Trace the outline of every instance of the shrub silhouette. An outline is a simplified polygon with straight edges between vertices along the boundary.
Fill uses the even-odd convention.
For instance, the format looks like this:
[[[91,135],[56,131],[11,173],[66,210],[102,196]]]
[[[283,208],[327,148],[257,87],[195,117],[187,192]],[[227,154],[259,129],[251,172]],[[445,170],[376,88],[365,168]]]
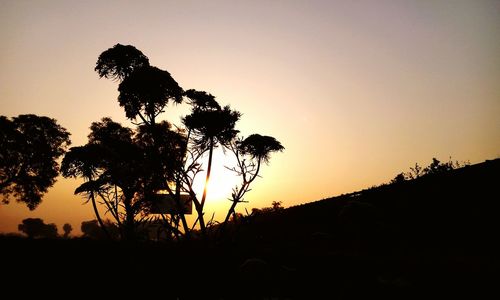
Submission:
[[[425,175],[438,174],[442,173],[470,165],[469,161],[461,162],[457,161],[453,162],[450,157],[449,162],[442,162],[435,158],[432,158],[432,162],[426,167],[422,168],[417,162],[414,167],[410,167],[410,172],[404,172],[397,174],[395,178],[390,181],[390,183],[400,183],[406,180],[416,179],[421,177]]]

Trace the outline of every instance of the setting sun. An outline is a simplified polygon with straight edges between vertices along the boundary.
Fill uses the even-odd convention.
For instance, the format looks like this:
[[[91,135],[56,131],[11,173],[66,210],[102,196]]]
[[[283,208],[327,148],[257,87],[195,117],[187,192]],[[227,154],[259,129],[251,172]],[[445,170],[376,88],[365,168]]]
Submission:
[[[253,1],[238,3],[223,0],[214,2],[163,2],[102,4],[98,0],[83,3],[0,1],[0,27],[2,68],[0,72],[0,100],[2,115],[12,117],[29,113],[53,118],[71,133],[71,146],[86,145],[91,123],[107,116],[126,127],[135,127],[118,102],[118,81],[100,79],[94,68],[100,53],[116,44],[133,45],[149,58],[151,65],[169,72],[183,89],[203,90],[215,96],[221,106],[229,105],[243,114],[235,128],[242,137],[255,133],[274,135],[286,149],[265,166],[238,210],[269,207],[273,201],[281,201],[287,207],[361,189],[388,181],[413,163],[427,164],[432,157],[466,160],[475,163],[499,156],[500,145],[498,119],[500,110],[498,77],[499,29],[498,5],[493,1],[441,1],[437,3],[372,1]],[[16,232],[18,224],[27,217],[40,217],[60,227],[68,221],[79,232],[82,221],[93,219],[93,210],[74,191],[83,181],[60,177],[44,196],[38,208],[33,211],[14,201],[0,207],[0,232]],[[225,156],[219,147],[215,152],[211,179],[207,189],[206,213],[224,216],[231,203],[227,199],[240,180],[223,166],[234,167],[231,152]],[[169,103],[157,118],[182,127],[181,118],[190,113],[189,105]],[[199,173],[194,188],[200,198],[203,193],[205,174]]]
[[[101,296],[104,287],[117,297],[141,293],[145,297],[181,299],[292,299],[411,298],[435,293],[441,288],[445,296],[464,287],[478,296],[478,291],[497,290],[500,249],[496,246],[500,230],[498,181],[500,170],[500,0],[260,0],[242,1],[106,0],[67,1],[0,0],[0,248],[3,254],[0,296],[19,295],[23,290],[69,298],[87,291],[91,300]]]
[[[222,206],[227,206],[230,198],[232,190],[236,185],[240,183],[241,179],[237,177],[235,173],[227,168],[233,168],[235,164],[235,160],[231,152],[227,151],[225,153],[219,148],[214,151],[211,175],[207,189],[207,200],[206,205],[209,210],[213,209],[222,208]],[[199,173],[193,186],[196,193],[199,198],[202,196],[205,183],[206,170]]]

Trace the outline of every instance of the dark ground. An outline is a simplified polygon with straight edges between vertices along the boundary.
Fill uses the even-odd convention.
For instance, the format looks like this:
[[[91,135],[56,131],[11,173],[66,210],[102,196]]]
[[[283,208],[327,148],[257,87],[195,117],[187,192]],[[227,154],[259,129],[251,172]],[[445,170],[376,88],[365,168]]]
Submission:
[[[121,296],[156,296],[167,299],[284,299],[415,298],[446,298],[468,295],[475,299],[490,294],[488,298],[498,298],[500,285],[499,218],[500,159],[397,184],[384,186],[273,212],[264,213],[242,219],[238,225],[231,228],[227,239],[217,243],[196,241],[182,244],[109,242],[80,239],[31,240],[13,237],[0,237],[0,249],[2,256],[1,283],[4,291],[14,291],[17,295],[28,294],[63,296],[69,298],[87,295],[99,298],[104,295]]]

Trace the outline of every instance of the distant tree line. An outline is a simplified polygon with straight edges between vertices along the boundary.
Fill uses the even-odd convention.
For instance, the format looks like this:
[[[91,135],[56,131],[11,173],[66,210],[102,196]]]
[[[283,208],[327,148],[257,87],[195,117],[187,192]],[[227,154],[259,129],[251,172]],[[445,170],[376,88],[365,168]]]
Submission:
[[[22,221],[22,223],[18,225],[18,230],[23,233],[26,234],[28,238],[55,238],[59,237],[57,227],[55,223],[46,224],[42,219],[38,218],[27,218]],[[68,223],[65,223],[63,226],[64,233],[62,237],[67,239],[72,230],[72,226]]]

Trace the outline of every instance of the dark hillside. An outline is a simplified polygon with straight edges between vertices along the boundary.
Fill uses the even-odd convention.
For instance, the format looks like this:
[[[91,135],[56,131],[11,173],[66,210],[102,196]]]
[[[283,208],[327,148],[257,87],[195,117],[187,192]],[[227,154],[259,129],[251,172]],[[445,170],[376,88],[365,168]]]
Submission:
[[[0,238],[0,248],[3,254],[2,281],[6,287],[29,283],[35,289],[22,289],[17,291],[44,291],[49,294],[62,292],[61,287],[77,286],[81,290],[91,292],[104,287],[113,295],[158,294],[164,298],[187,299],[181,295],[209,294],[216,299],[264,299],[256,296],[285,296],[284,299],[343,299],[361,296],[377,297],[394,296],[405,299],[413,295],[426,296],[437,291],[446,297],[468,291],[476,296],[498,285],[500,265],[498,244],[500,224],[500,203],[499,190],[500,158],[438,174],[426,175],[417,179],[378,187],[285,209],[263,212],[240,218],[228,227],[226,239],[217,242],[199,241],[178,244],[158,243],[126,243],[84,240]],[[44,285],[45,280],[51,281],[52,285]]]
[[[362,191],[330,198],[289,208],[275,213],[263,214],[253,219],[249,230],[261,229],[258,234],[268,238],[275,233],[277,239],[295,239],[312,235],[322,235],[355,233],[367,235],[380,234],[387,238],[403,241],[432,241],[447,246],[449,241],[463,244],[475,242],[487,244],[495,242],[492,236],[500,227],[500,219],[498,215],[500,207],[500,158],[438,174],[427,175],[416,179],[393,184],[388,184]]]
[[[352,274],[352,281],[358,282],[363,273],[376,282],[377,287],[397,287],[409,292],[415,288],[441,288],[448,291],[485,286],[493,286],[495,276],[499,275],[500,267],[498,239],[500,228],[500,159],[497,159],[437,174],[426,175],[416,179],[382,186],[318,201],[255,217],[240,227],[237,242],[250,247],[266,249],[271,253],[284,256],[298,254],[319,259],[313,267],[314,259],[306,268],[328,273],[330,267],[337,270],[339,277],[358,267],[359,274]],[[343,271],[340,262],[347,263]]]

